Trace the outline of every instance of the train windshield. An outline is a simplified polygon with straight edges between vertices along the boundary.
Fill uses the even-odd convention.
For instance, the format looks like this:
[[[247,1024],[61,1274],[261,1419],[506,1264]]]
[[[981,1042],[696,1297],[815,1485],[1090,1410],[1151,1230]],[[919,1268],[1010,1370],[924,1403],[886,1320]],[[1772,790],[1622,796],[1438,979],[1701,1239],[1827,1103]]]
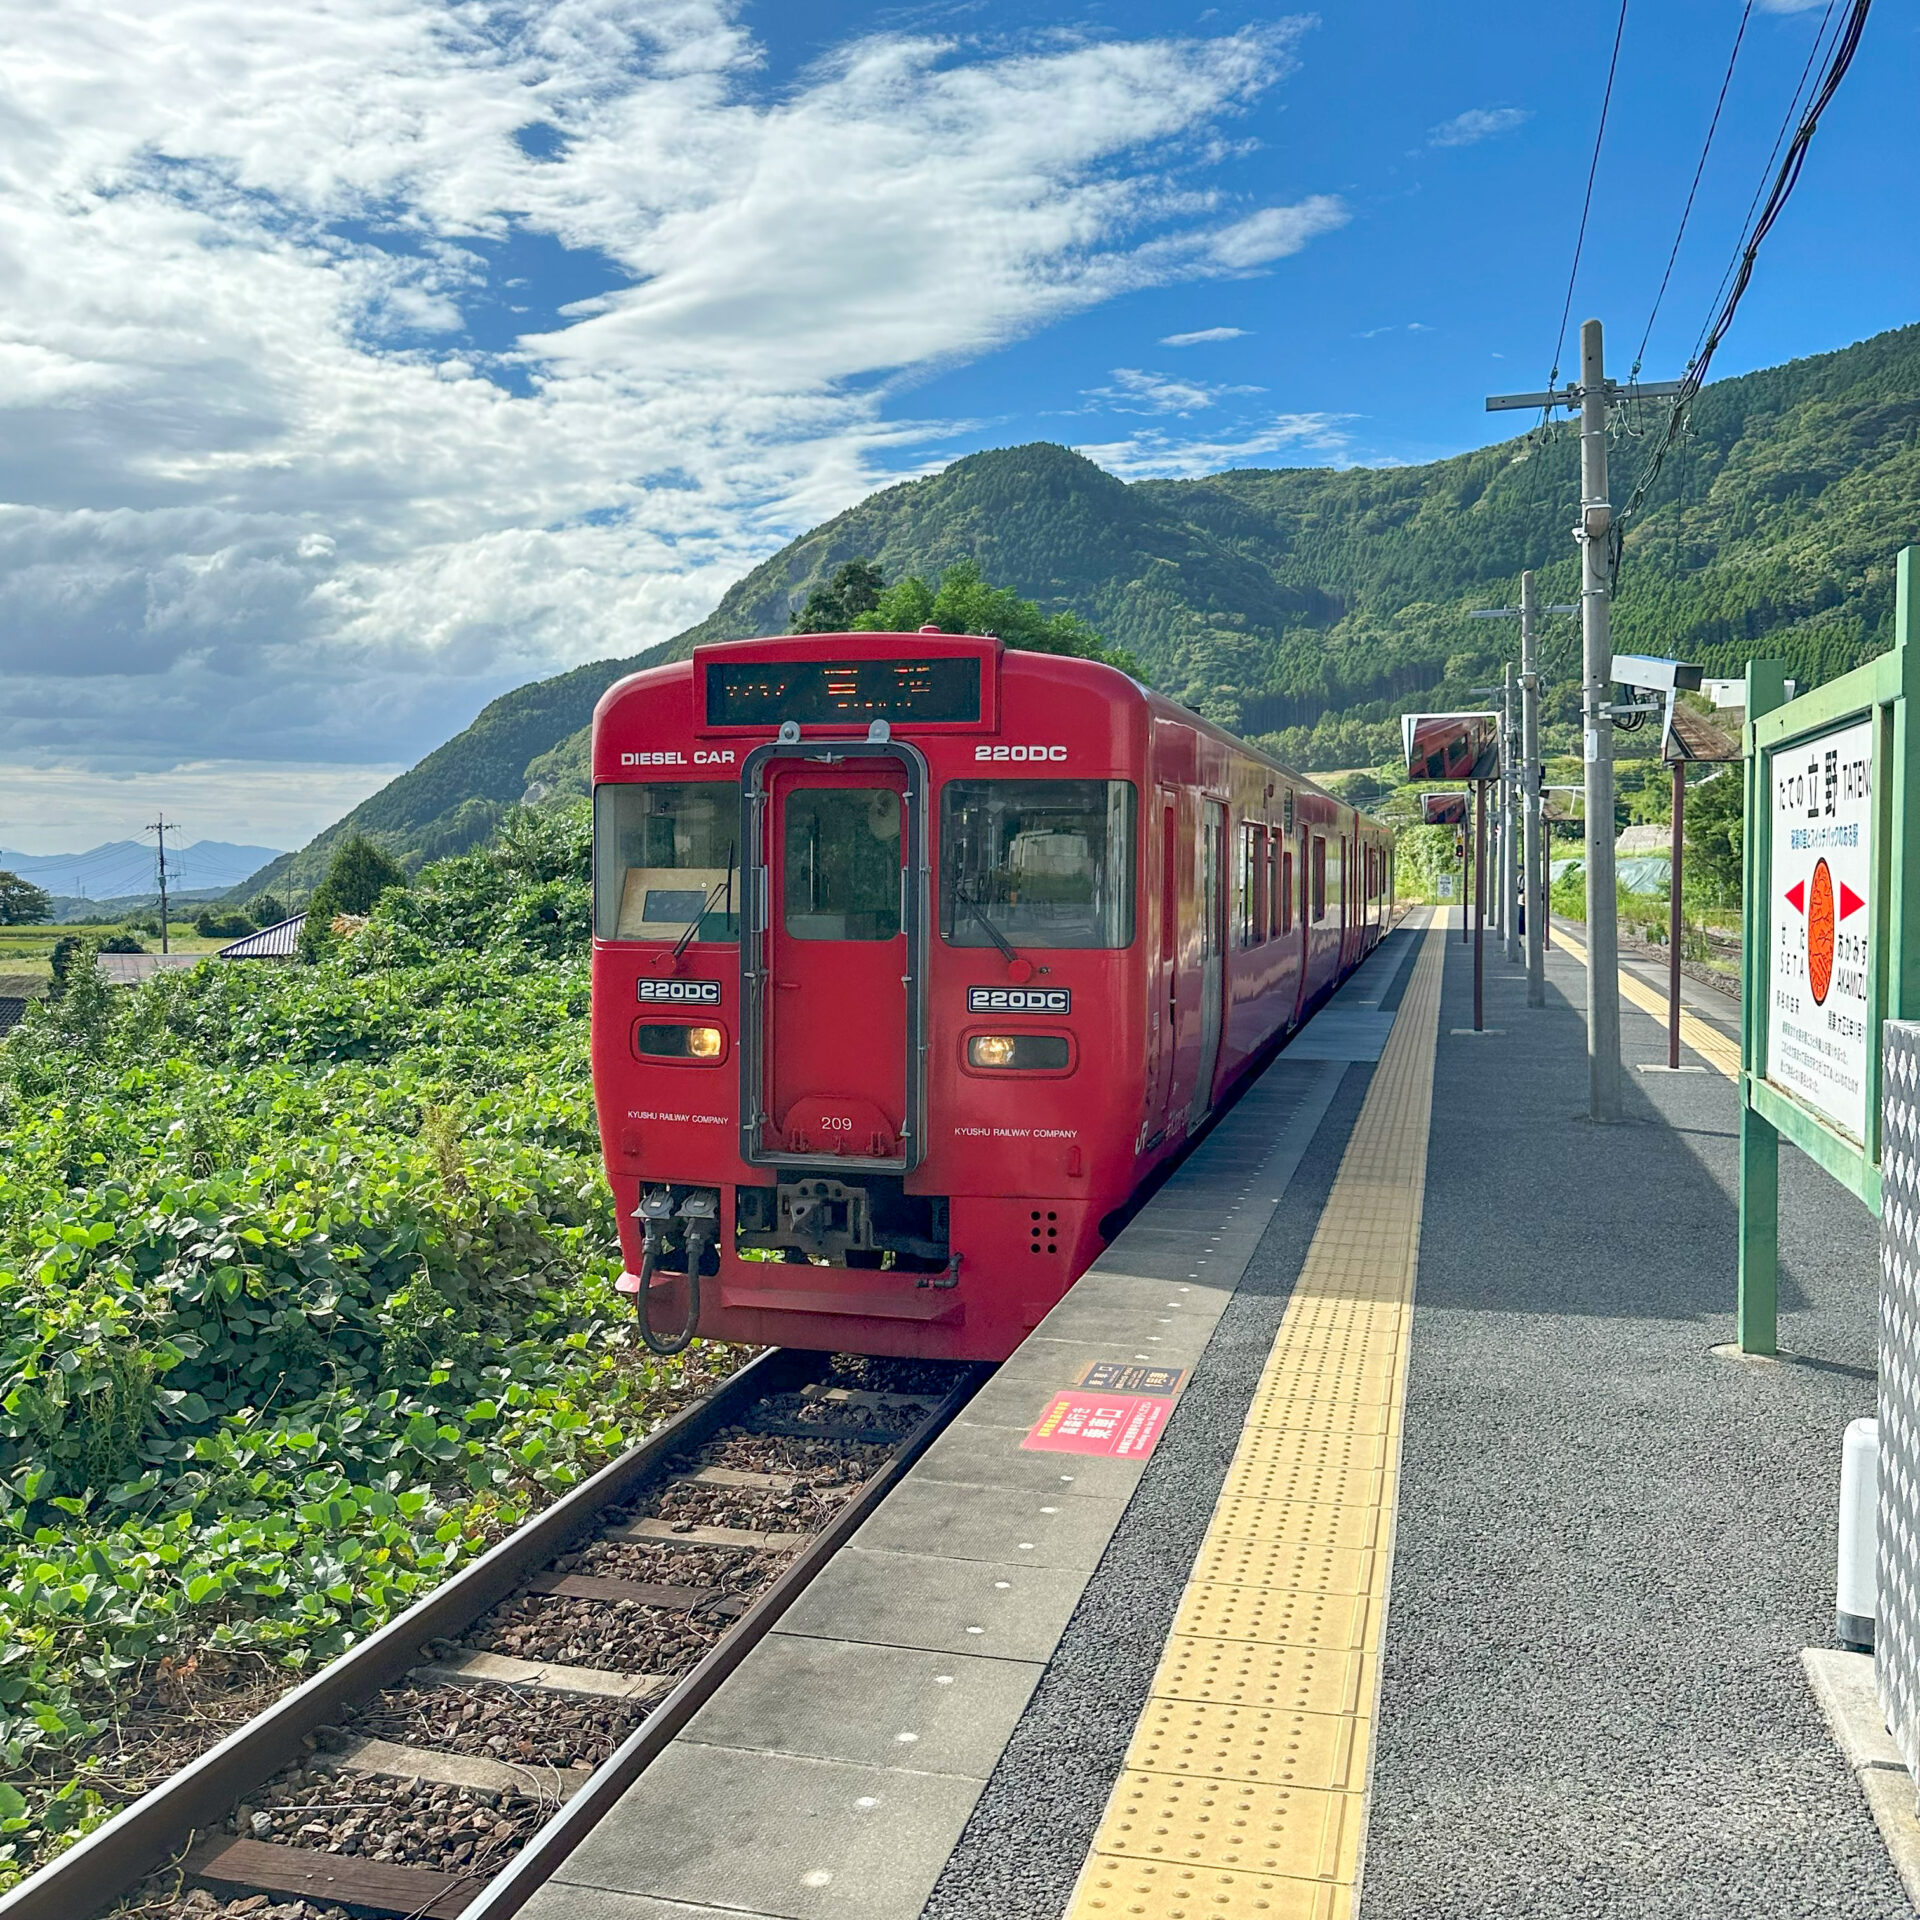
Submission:
[[[1134,933],[1135,789],[1126,781],[1016,780],[949,781],[942,794],[940,930],[948,943],[961,947],[1120,948],[1130,944]]]
[[[733,942],[739,938],[738,788],[733,782],[603,783],[595,789],[595,930],[599,939],[677,941],[692,928],[692,940]]]

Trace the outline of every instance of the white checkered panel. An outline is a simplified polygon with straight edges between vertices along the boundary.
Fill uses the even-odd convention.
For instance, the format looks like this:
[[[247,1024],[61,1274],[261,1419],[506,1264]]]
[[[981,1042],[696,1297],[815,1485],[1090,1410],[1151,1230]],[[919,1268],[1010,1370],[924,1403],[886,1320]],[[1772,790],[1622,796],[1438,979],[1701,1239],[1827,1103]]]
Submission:
[[[1879,1336],[1876,1678],[1890,1730],[1909,1767],[1920,1779],[1920,1023],[1887,1021],[1883,1024],[1882,1271]]]

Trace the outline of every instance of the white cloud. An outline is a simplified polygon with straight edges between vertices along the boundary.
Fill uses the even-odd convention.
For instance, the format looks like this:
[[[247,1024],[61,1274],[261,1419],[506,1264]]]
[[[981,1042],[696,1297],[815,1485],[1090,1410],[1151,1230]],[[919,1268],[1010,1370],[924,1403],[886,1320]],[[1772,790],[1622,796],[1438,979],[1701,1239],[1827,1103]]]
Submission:
[[[1438,147],[1466,146],[1515,129],[1533,117],[1532,110],[1509,107],[1470,109],[1432,128],[1429,135],[1429,144]]]
[[[1208,253],[1221,267],[1231,271],[1248,270],[1298,252],[1314,238],[1346,225],[1351,215],[1337,195],[1315,195],[1295,205],[1264,209],[1208,236],[1204,244]]]
[[[1248,330],[1229,326],[1216,326],[1162,337],[1158,344],[1177,348],[1247,337]]]
[[[1330,195],[1227,218],[1205,179],[1225,124],[1290,70],[1303,21],[1209,38],[1057,43],[991,56],[929,37],[867,36],[773,91],[732,0],[517,0],[450,10],[435,0],[340,0],[320,11],[235,0],[77,1],[15,13],[0,161],[0,671],[10,676],[0,758],[149,766],[190,758],[386,764],[434,743],[502,685],[582,659],[635,652],[697,618],[754,558],[922,457],[938,426],[887,417],[898,378],[982,353],[1068,313],[1139,287],[1259,270],[1347,219]]]
[[[1340,466],[1356,464],[1357,456],[1345,427],[1354,415],[1308,411],[1276,415],[1239,433],[1200,439],[1174,439],[1158,428],[1144,428],[1123,441],[1079,446],[1076,450],[1124,480],[1151,477],[1188,478],[1281,453],[1320,455],[1316,460],[1294,459],[1286,464]]]
[[[1258,392],[1257,387],[1215,385],[1179,379],[1139,369],[1113,368],[1110,386],[1085,390],[1086,397],[1105,402],[1111,411],[1157,414],[1166,413],[1185,415],[1214,406],[1222,396]]]
[[[1404,323],[1390,323],[1360,331],[1355,337],[1362,339],[1373,339],[1388,334],[1401,332],[1422,333],[1434,330],[1428,323],[1413,321]]]
[[[1759,0],[1760,11],[1777,14],[1789,14],[1807,11],[1815,6],[1823,4],[1823,0]]]

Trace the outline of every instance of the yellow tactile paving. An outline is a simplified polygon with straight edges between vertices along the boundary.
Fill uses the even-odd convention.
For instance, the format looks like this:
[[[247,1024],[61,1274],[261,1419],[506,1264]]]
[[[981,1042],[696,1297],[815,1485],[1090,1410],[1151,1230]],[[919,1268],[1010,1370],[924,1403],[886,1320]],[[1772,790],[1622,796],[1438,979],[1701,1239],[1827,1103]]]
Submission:
[[[1258,1914],[1262,1920],[1349,1920],[1352,1909],[1348,1890],[1327,1884],[1274,1876],[1188,1867],[1171,1867],[1123,1857],[1093,1855],[1078,1888],[1073,1911],[1110,1920],[1115,1916],[1153,1915],[1156,1920],[1214,1920],[1222,1914]]]
[[[1133,1749],[1142,1770],[1287,1785],[1300,1784],[1357,1786],[1356,1767],[1364,1765],[1370,1723],[1343,1712],[1316,1713],[1292,1709],[1210,1703],[1155,1696],[1142,1715]]]
[[[1683,1007],[1680,1018],[1682,1043],[1726,1077],[1737,1082],[1741,1071],[1740,1044]],[[1630,1002],[1665,1025],[1669,1016],[1668,1000],[1636,976],[1622,969],[1618,975],[1621,992]],[[1588,956],[1584,944],[1556,930],[1555,941],[1579,964],[1586,967]]]
[[[1397,1456],[1423,1198],[1445,933],[1431,925],[1261,1378],[1125,1762],[1068,1911],[1068,1920],[1352,1920],[1364,1847],[1367,1783],[1397,1488]]]
[[[1294,1646],[1271,1635],[1257,1641],[1231,1641],[1175,1632],[1170,1638],[1155,1679],[1153,1698],[1183,1698],[1224,1705],[1356,1716],[1365,1710],[1375,1659],[1360,1645],[1336,1645],[1342,1628],[1355,1637],[1367,1633],[1372,1596],[1328,1596],[1351,1610],[1333,1621],[1326,1644]],[[1298,1623],[1274,1622],[1279,1631],[1300,1631]]]

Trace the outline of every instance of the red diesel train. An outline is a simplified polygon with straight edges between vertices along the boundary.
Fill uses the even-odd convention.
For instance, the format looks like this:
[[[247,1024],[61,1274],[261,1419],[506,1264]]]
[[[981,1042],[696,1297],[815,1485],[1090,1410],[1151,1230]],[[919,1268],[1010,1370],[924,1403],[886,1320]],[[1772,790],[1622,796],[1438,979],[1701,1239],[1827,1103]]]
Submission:
[[[721,644],[616,683],[594,715],[593,1073],[601,1135],[643,1331],[660,1352],[700,1335],[758,1344],[950,1359],[1004,1359],[1096,1256],[1148,1175],[1181,1150],[1279,1038],[1296,1027],[1381,938],[1393,891],[1390,833],[1256,750],[1107,665],[931,631],[794,636]]]

